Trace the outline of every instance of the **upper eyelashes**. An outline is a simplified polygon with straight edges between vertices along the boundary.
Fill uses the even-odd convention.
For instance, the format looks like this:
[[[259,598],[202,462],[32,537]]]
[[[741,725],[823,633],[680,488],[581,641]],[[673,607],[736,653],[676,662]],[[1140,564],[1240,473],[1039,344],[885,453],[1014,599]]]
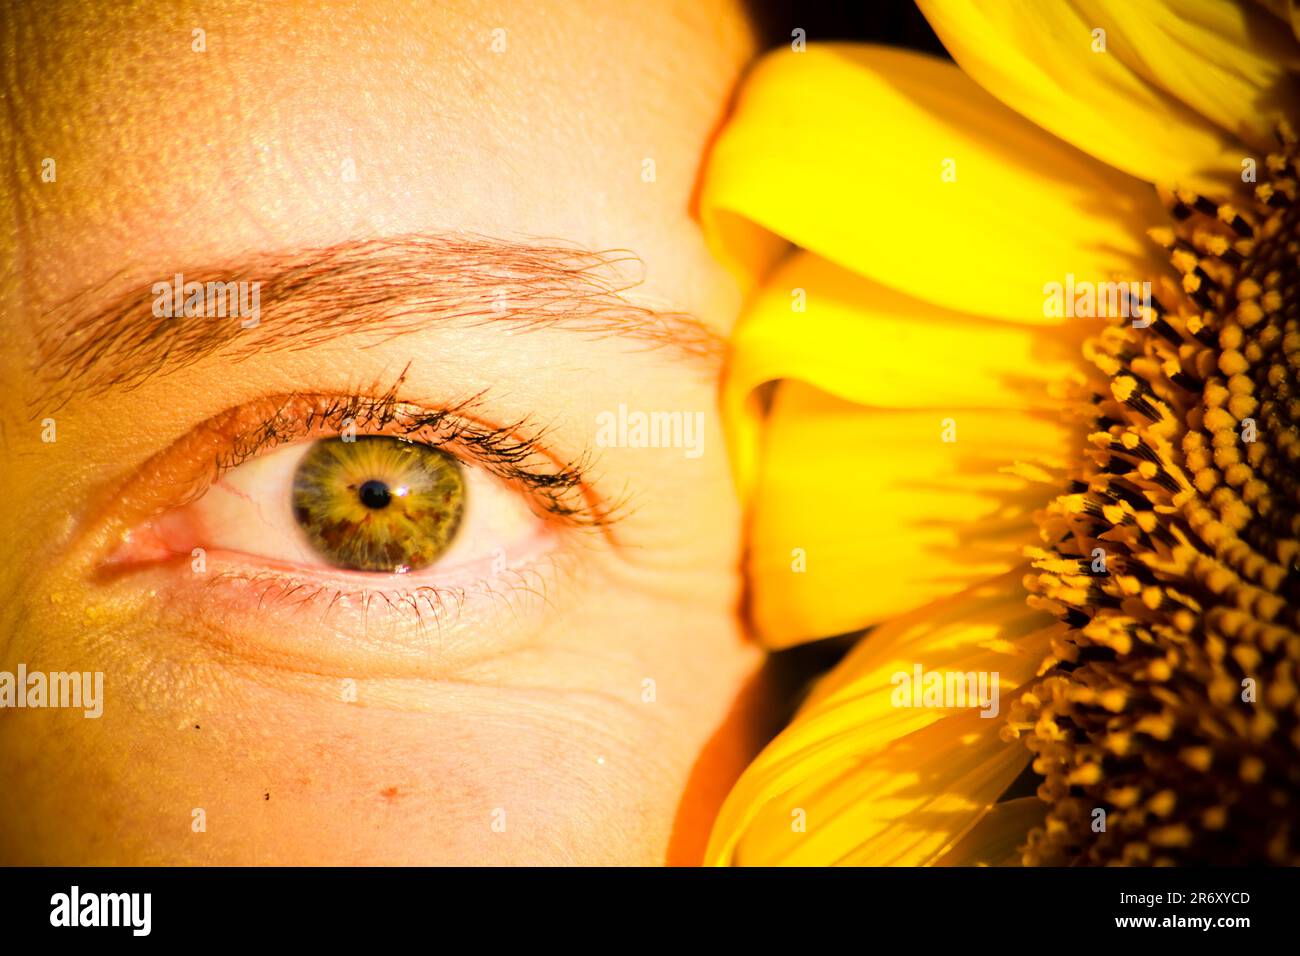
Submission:
[[[313,435],[340,434],[346,441],[365,433],[395,436],[460,453],[504,481],[522,486],[534,496],[543,511],[576,525],[606,525],[616,518],[617,506],[597,506],[588,492],[590,462],[586,455],[563,464],[547,456],[542,446],[544,432],[527,436],[528,422],[517,422],[505,427],[487,426],[472,416],[480,404],[477,398],[446,408],[429,410],[396,399],[399,383],[379,396],[361,395],[331,396],[291,395],[274,402],[261,419],[244,425],[229,437],[228,446],[215,465],[220,473],[283,443]]]

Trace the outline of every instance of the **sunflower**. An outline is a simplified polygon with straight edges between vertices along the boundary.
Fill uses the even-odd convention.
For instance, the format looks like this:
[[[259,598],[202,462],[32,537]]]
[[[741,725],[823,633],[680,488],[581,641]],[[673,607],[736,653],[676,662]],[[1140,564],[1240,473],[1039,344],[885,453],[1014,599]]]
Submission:
[[[1298,863],[1300,830],[1300,238],[1294,113],[1300,21],[1285,3],[919,0],[922,11],[957,63],[876,45],[828,44],[770,54],[750,73],[710,158],[701,192],[700,215],[712,247],[754,290],[736,334],[724,402],[738,483],[749,505],[749,573],[753,628],[772,650],[838,634],[864,633],[736,784],[716,821],[706,860],[715,864],[865,865]],[[977,706],[959,694],[979,676],[997,688]]]

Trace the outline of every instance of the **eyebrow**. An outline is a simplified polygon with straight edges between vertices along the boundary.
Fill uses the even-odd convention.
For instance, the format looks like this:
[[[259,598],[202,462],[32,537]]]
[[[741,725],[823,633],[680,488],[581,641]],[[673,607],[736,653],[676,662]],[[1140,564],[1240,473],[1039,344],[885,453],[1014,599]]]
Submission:
[[[37,327],[37,376],[48,389],[39,404],[56,410],[80,393],[135,388],[154,375],[182,368],[218,354],[237,362],[265,352],[306,350],[348,335],[375,337],[368,348],[443,320],[508,324],[517,329],[560,328],[599,337],[619,337],[662,349],[716,374],[726,347],[723,338],[688,313],[657,310],[628,301],[622,294],[640,283],[644,270],[641,260],[628,250],[589,251],[563,244],[522,244],[474,235],[411,235],[392,238],[357,240],[294,253],[258,254],[214,268],[176,269],[104,302],[105,292],[121,275],[81,292],[47,312]],[[172,286],[177,275],[186,283],[257,284],[259,324],[243,328],[239,317],[156,315],[157,284]]]

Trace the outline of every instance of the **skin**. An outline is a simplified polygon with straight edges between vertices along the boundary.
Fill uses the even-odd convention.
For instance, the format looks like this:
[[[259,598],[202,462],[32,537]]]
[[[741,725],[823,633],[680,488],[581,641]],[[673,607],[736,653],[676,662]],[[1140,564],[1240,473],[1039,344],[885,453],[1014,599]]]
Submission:
[[[724,3],[518,5],[374,1],[322,12],[314,4],[148,3],[6,5],[4,147],[13,162],[0,182],[0,363],[4,466],[0,476],[0,670],[104,672],[103,717],[62,709],[0,709],[0,862],[20,864],[652,864],[697,862],[716,803],[761,739],[760,656],[739,622],[741,529],[716,410],[717,370],[642,344],[548,329],[523,333],[443,320],[365,351],[342,339],[301,351],[258,353],[236,364],[220,356],[153,377],[133,391],[97,390],[54,410],[43,405],[37,333],[55,305],[89,287],[99,296],[170,277],[178,267],[371,237],[468,233],[518,242],[559,239],[589,249],[630,248],[646,267],[628,301],[691,314],[724,337],[739,310],[738,290],[708,255],[689,209],[701,159],[754,44],[740,11]],[[631,501],[614,535],[555,529],[533,590],[473,603],[449,625],[378,613],[361,636],[356,618],[258,603],[237,589],[201,590],[187,561],[98,577],[106,527],[147,477],[141,466],[223,410],[306,388],[349,394],[392,384],[409,365],[400,398],[434,409],[488,389],[481,415],[500,425],[527,417],[548,427],[548,452],[565,461],[595,447],[597,415],[619,408],[704,412],[704,454],[691,459],[675,448],[599,448],[595,494]],[[40,181],[42,158],[56,158],[57,181]],[[193,28],[205,28],[207,52],[192,51]],[[41,441],[44,418],[57,420],[57,440]],[[506,29],[504,52],[492,52],[493,28]],[[356,182],[340,181],[344,160],[355,162]],[[644,158],[655,159],[655,181],[643,181]],[[214,552],[210,574],[231,560]]]

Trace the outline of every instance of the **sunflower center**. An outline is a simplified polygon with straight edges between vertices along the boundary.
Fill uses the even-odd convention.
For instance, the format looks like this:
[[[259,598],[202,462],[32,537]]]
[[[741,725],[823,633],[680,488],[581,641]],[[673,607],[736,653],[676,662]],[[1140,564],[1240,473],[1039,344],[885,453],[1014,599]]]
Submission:
[[[1252,199],[1239,207],[1184,193],[1166,196],[1172,223],[1151,233],[1167,248],[1182,283],[1165,283],[1142,323],[1114,320],[1084,348],[1093,368],[1075,409],[1090,422],[1089,446],[1076,462],[1072,484],[1040,517],[1044,546],[1031,553],[1030,602],[1058,614],[1063,629],[1041,678],[1010,711],[1007,733],[1025,739],[1049,809],[1044,827],[1032,832],[1023,856],[1026,864],[1300,863],[1300,388],[1300,208],[1295,137],[1284,129],[1280,152],[1269,157]]]

